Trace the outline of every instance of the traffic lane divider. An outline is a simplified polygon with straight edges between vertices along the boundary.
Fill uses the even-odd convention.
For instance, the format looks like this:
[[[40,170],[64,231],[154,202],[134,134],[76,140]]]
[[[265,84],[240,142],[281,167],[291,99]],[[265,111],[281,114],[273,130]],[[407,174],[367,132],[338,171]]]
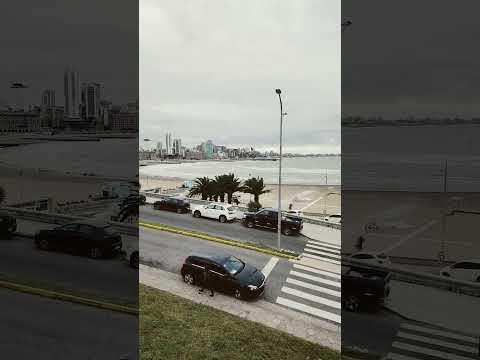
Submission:
[[[148,228],[163,231],[169,232],[192,237],[198,238],[204,240],[210,241],[232,246],[238,247],[255,251],[263,253],[274,256],[282,257],[288,259],[298,259],[299,255],[292,252],[283,252],[272,249],[252,245],[238,241],[230,240],[223,238],[207,234],[183,229],[162,224],[158,224],[141,221],[140,220],[139,225]]]
[[[27,285],[16,283],[10,281],[0,280],[0,288],[4,288],[29,294],[36,295],[52,299],[66,301],[70,302],[112,311],[120,312],[133,315],[138,315],[139,311],[138,308],[106,302],[61,292],[42,288],[39,288]]]

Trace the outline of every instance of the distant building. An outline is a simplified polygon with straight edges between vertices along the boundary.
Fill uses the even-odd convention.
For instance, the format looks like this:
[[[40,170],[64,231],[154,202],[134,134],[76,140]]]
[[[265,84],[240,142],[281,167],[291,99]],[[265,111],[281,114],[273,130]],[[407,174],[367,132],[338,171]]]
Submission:
[[[138,113],[131,113],[120,111],[112,111],[110,115],[110,129],[115,131],[138,131],[139,126],[138,123]]]
[[[102,100],[100,102],[99,119],[97,120],[97,124],[102,124],[102,128],[105,129],[110,129],[111,125],[111,116],[112,104],[110,101]]]
[[[162,155],[163,150],[163,146],[162,142],[157,142],[156,148],[157,152],[157,153],[159,156]]]
[[[65,106],[64,117],[70,121],[80,121],[80,102],[81,98],[79,77],[78,72],[74,70],[70,67],[65,70],[64,77],[64,86]]]
[[[42,93],[42,108],[45,109],[51,109],[55,107],[55,90],[51,89],[45,89]]]
[[[181,143],[181,139],[174,139],[173,142],[173,149],[172,151],[173,155],[180,156],[181,154],[181,150],[182,146]]]
[[[28,112],[24,111],[4,111],[0,113],[0,133],[21,133],[36,132],[42,130],[42,120],[40,111],[32,111]]]
[[[208,159],[212,158],[214,153],[215,147],[212,141],[210,140],[206,141],[208,142],[202,143],[202,150],[206,159]]]
[[[92,82],[82,84],[82,91],[81,95],[82,105],[81,104],[82,112],[82,118],[87,121],[87,123],[93,124],[96,123],[100,116],[100,108],[101,88],[101,84]]]
[[[171,155],[173,154],[172,137],[171,133],[166,133],[165,150],[166,155]]]

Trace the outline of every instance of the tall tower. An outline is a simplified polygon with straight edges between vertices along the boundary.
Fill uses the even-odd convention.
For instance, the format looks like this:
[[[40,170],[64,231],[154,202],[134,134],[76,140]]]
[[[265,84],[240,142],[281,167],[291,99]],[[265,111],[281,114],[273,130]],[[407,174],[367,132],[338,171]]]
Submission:
[[[80,85],[78,72],[71,67],[67,67],[64,74],[64,84],[65,106],[65,112],[64,110],[65,117],[71,120],[80,120]]]
[[[55,90],[51,89],[45,89],[42,93],[42,107],[45,109],[50,109],[55,107]]]
[[[167,155],[171,155],[173,154],[172,143],[172,137],[171,133],[166,133],[166,140],[165,145],[166,153]]]

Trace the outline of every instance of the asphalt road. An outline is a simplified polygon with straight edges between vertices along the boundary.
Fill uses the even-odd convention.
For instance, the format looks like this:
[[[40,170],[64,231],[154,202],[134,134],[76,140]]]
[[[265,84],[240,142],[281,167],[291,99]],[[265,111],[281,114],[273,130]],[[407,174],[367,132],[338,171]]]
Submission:
[[[38,360],[91,359],[119,360],[125,354],[136,354],[138,347],[138,317],[131,315],[108,311],[82,305],[59,301],[8,290],[0,289],[0,307],[4,310],[0,311],[0,345],[1,357],[5,359],[34,359]]]
[[[102,297],[120,299],[132,302],[138,302],[138,271],[132,268],[128,264],[120,255],[116,258],[108,259],[94,259],[57,252],[41,251],[35,248],[32,239],[19,236],[15,236],[10,239],[0,239],[0,252],[2,256],[0,263],[0,273],[9,276],[36,282],[52,283],[57,287],[74,290],[82,293],[98,295]]]
[[[151,205],[145,205],[140,208],[140,219],[146,221],[179,227],[190,230],[203,232],[229,239],[260,244],[274,248],[277,248],[277,233],[273,231],[260,229],[249,229],[242,225],[240,221],[228,223],[221,223],[217,220],[204,218],[197,219],[190,214],[179,214],[172,212],[158,210],[154,210]],[[301,235],[287,236],[282,235],[281,240],[281,248],[291,250],[300,253],[302,252],[308,239]]]
[[[268,263],[272,256],[249,250],[231,246],[224,245],[199,239],[146,228],[140,227],[140,251],[141,261],[147,264],[150,264],[163,270],[179,274],[184,261],[189,255],[194,254],[224,253],[233,255],[261,270]],[[292,266],[288,260],[280,258],[267,279],[267,284],[264,297],[267,301],[274,302],[279,293]]]

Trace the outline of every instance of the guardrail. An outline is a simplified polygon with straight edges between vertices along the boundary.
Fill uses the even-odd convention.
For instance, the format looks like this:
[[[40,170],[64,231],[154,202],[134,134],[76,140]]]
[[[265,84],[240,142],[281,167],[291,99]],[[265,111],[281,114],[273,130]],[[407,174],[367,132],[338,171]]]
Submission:
[[[317,219],[310,217],[302,216],[303,222],[310,223],[324,226],[337,229],[341,229],[341,224],[337,224],[328,222],[321,219]],[[174,197],[172,195],[155,193],[145,192],[141,192],[142,195],[153,198],[162,199]],[[212,203],[212,201],[196,199],[188,198],[189,202],[193,204],[208,204]],[[248,211],[248,208],[242,206],[234,205],[239,211],[244,212]]]
[[[76,221],[87,220],[85,217],[52,213],[21,209],[13,207],[2,207],[1,209],[6,211],[18,219],[33,221],[52,224],[61,225],[72,222]],[[121,234],[131,236],[138,236],[138,226],[114,221],[109,221],[108,224],[110,224],[115,230]]]
[[[342,259],[342,265],[351,266],[355,266],[361,268],[365,268],[383,271],[391,273],[391,278],[399,281],[412,283],[441,289],[461,294],[480,297],[480,283],[465,281],[437,275],[420,272],[416,272],[392,266],[385,266],[374,264],[368,264],[364,262],[351,259]]]

